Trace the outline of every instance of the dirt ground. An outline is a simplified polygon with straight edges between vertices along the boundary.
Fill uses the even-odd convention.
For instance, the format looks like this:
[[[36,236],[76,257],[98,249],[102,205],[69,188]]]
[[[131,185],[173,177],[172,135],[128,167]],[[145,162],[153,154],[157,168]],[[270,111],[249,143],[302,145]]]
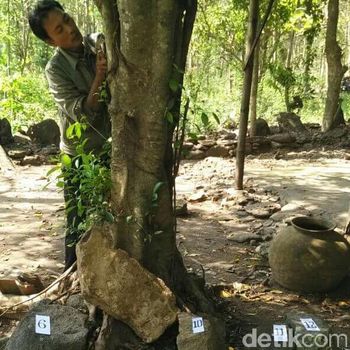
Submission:
[[[187,201],[188,215],[178,219],[178,245],[190,270],[204,277],[211,293],[215,296],[218,311],[225,320],[227,328],[227,342],[233,348],[242,349],[242,337],[254,328],[271,333],[273,324],[281,323],[289,311],[304,311],[321,318],[332,327],[333,331],[350,334],[350,280],[349,275],[337,290],[326,294],[305,295],[287,291],[273,282],[266,254],[261,253],[265,244],[254,238],[254,234],[262,229],[271,231],[270,237],[281,227],[289,216],[301,213],[317,214],[335,220],[340,232],[344,229],[348,216],[350,181],[350,161],[346,150],[328,151],[316,151],[292,152],[285,151],[277,156],[273,153],[247,157],[245,172],[245,192],[234,191],[234,178],[235,160],[210,157],[200,161],[184,161],[177,182],[178,198]],[[46,174],[50,166],[17,167],[12,171],[0,170],[0,278],[17,275],[20,271],[37,273],[46,284],[63,271],[63,235],[64,229],[63,196],[52,183],[44,189],[47,182]],[[229,235],[236,232],[249,232],[253,234],[253,238],[242,243],[231,240]],[[11,327],[17,323],[3,318],[0,322],[0,337],[11,333]],[[264,215],[267,209],[270,215]],[[271,219],[272,212],[276,219]]]

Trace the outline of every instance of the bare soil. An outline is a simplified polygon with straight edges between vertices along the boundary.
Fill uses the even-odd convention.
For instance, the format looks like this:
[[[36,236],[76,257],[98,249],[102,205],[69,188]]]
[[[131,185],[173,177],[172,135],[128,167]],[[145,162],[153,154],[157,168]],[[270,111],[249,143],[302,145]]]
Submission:
[[[300,152],[282,152],[247,157],[245,176],[245,189],[242,193],[234,190],[235,159],[209,158],[199,161],[184,161],[181,167],[177,187],[178,198],[187,201],[188,215],[178,218],[178,244],[189,270],[205,278],[210,293],[214,296],[218,311],[226,321],[228,345],[236,349],[242,349],[242,337],[254,328],[271,333],[273,324],[281,323],[288,312],[295,310],[308,312],[323,319],[336,331],[350,335],[350,277],[346,279],[333,293],[306,295],[288,291],[277,285],[272,279],[265,249],[272,237],[291,215],[303,213],[325,216],[336,221],[339,232],[343,231],[347,220],[350,185],[350,163],[347,150],[311,151]],[[46,174],[51,166],[25,167],[16,166],[15,171],[0,171],[0,278],[14,276],[20,272],[38,273],[46,285],[63,271],[63,239],[64,225],[63,196],[52,183],[44,189],[47,182]],[[0,337],[10,334],[17,321],[0,318]],[[230,234],[236,232],[251,233],[254,237],[242,243],[229,240]],[[254,235],[263,237],[255,240]],[[271,219],[271,215],[275,215],[275,220]]]

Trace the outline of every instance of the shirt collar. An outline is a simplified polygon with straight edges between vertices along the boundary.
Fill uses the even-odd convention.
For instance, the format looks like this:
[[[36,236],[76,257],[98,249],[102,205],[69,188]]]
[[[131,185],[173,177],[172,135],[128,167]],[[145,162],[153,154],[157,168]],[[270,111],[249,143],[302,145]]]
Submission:
[[[84,48],[84,53],[82,54],[77,53],[57,47],[57,51],[60,53],[66,58],[68,62],[72,67],[74,69],[76,69],[78,63],[80,59],[81,59],[92,53],[93,53],[92,46],[87,36],[83,38]]]

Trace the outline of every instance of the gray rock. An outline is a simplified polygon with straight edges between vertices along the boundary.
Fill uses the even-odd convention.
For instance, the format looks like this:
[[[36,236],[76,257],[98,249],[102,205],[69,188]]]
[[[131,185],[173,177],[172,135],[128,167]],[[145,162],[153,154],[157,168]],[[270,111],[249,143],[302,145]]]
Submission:
[[[267,259],[268,255],[269,248],[270,246],[270,242],[265,242],[263,243],[262,243],[258,246],[256,247],[255,252],[262,256],[262,257],[266,257]]]
[[[199,143],[202,145],[208,148],[211,147],[215,146],[216,145],[216,141],[214,140],[203,140]]]
[[[239,232],[234,232],[229,234],[227,237],[228,240],[233,241],[240,243],[243,243],[252,240],[261,241],[262,239],[262,237],[254,233],[248,232],[241,232],[237,231]]]
[[[271,132],[268,124],[266,120],[262,118],[257,118],[256,123],[256,131],[255,136],[267,136],[271,134]]]
[[[181,312],[178,317],[179,321],[179,334],[177,338],[177,344],[178,350],[226,350],[227,348],[225,345],[225,330],[224,323],[219,319],[210,317],[210,318],[203,317],[204,332],[198,333],[193,333],[193,323],[192,325],[194,315],[187,313]]]
[[[228,157],[229,155],[229,151],[230,149],[226,147],[220,145],[216,145],[210,148],[206,151],[206,156],[211,157]]]
[[[246,209],[247,212],[252,215],[256,218],[265,219],[269,218],[271,216],[271,212],[267,209],[261,208],[257,208],[255,209]]]
[[[223,139],[226,140],[235,140],[237,137],[237,135],[233,132],[228,131],[223,135]]]
[[[296,140],[296,138],[292,135],[288,133],[283,133],[281,134],[276,134],[269,136],[269,138],[271,141],[272,142],[280,144],[285,144],[294,143]]]
[[[272,227],[265,227],[262,232],[263,235],[271,236],[276,233],[276,229]]]
[[[66,305],[72,307],[85,314],[88,314],[89,312],[89,311],[84,299],[81,294],[73,294],[75,295],[71,295],[67,300]]]
[[[4,145],[8,144],[13,143],[14,140],[12,134],[11,126],[9,122],[6,118],[2,118],[4,119],[0,119],[0,145]]]
[[[27,145],[27,146],[31,144],[31,139],[27,136],[19,133],[15,133],[13,137],[14,138],[14,142],[18,144]]]
[[[108,314],[130,326],[141,339],[148,343],[154,341],[160,337],[168,327],[176,321],[177,315],[176,298],[166,286],[163,281],[152,274],[144,268],[124,251],[120,249],[113,249],[113,226],[104,225],[103,227],[94,227],[83,236],[77,246],[77,261],[79,277],[82,294],[87,301],[100,308]]]
[[[4,337],[0,338],[0,350],[4,350],[10,338],[8,337]]]
[[[193,143],[188,141],[189,142],[184,142],[182,146],[183,150],[189,151],[192,150],[192,149],[194,145]]]
[[[208,198],[207,194],[203,191],[200,191],[193,194],[189,197],[189,202],[202,202],[207,200]]]
[[[51,300],[43,300],[34,305],[33,307],[19,324],[7,344],[5,350],[62,350],[85,350],[87,346],[87,338],[89,330],[84,326],[88,317],[70,306],[64,306],[56,304],[50,304]],[[50,317],[51,329],[51,335],[43,335],[35,333],[35,319],[36,315],[44,315]]]
[[[16,160],[21,159],[22,159],[27,156],[31,154],[33,152],[29,149],[12,149],[14,150],[9,150],[8,153],[9,157]]]
[[[35,156],[26,156],[21,160],[20,165],[24,166],[27,165],[39,166],[43,164],[45,161],[43,157],[44,156],[37,155],[33,155]]]
[[[45,147],[44,147],[40,150],[40,154],[48,156],[46,155],[56,155],[59,151],[58,147],[55,145],[50,145]]]
[[[286,131],[306,132],[307,130],[305,126],[303,125],[299,116],[292,112],[282,112],[278,114],[277,119],[279,125],[281,130]]]
[[[303,339],[301,346],[296,347],[301,350],[306,350],[308,349],[312,350],[327,349],[333,348],[330,344],[326,343],[323,347],[319,345],[324,343],[324,341],[332,338],[327,337],[329,336],[330,329],[328,325],[319,317],[314,315],[303,312],[294,311],[287,314],[286,318],[286,322],[289,327],[293,330],[293,335],[299,339]],[[311,319],[314,323],[318,329],[311,330],[307,330],[301,319]],[[337,347],[342,348],[341,344],[338,344]],[[334,342],[334,347],[335,347],[336,340]],[[312,323],[309,324],[312,325]]]
[[[205,158],[206,157],[205,152],[204,152],[201,150],[193,150],[191,151],[190,151],[186,157],[186,159],[195,160],[201,160]]]
[[[28,129],[27,134],[33,142],[43,145],[49,145],[53,144],[59,147],[60,137],[60,131],[58,126],[56,122],[52,119],[46,119],[38,123],[31,125]]]

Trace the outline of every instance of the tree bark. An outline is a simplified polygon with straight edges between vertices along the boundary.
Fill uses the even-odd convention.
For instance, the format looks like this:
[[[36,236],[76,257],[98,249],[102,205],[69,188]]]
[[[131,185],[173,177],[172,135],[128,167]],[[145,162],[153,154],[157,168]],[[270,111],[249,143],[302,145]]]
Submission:
[[[291,71],[292,55],[293,57],[294,45],[295,34],[294,30],[290,33],[288,51],[287,53],[286,66],[287,71]],[[291,111],[290,102],[290,89],[291,87],[289,83],[288,82],[284,88],[284,95],[286,107],[287,111],[289,112]]]
[[[260,40],[259,40],[254,53],[254,65],[252,79],[251,97],[250,106],[250,136],[255,136],[256,134],[256,130],[257,108],[258,91],[259,79],[259,67],[260,45]]]
[[[111,95],[109,110],[112,121],[112,154],[111,165],[112,187],[111,198],[113,211],[116,217],[114,247],[123,249],[150,271],[161,278],[180,298],[187,293],[198,298],[196,307],[205,312],[212,311],[211,306],[190,280],[176,245],[176,237],[173,209],[174,166],[173,133],[180,116],[181,88],[191,34],[196,11],[197,2],[190,0],[183,1],[167,0],[158,1],[132,0],[94,0],[104,20],[108,65],[108,79]],[[175,80],[179,86],[175,91],[169,88],[169,82]],[[174,123],[169,122],[165,117],[170,110],[174,115]]]
[[[331,129],[336,116],[337,108],[338,108],[341,82],[342,78],[348,68],[342,65],[342,54],[341,49],[337,41],[337,32],[339,12],[339,0],[329,0],[328,5],[328,14],[326,36],[326,55],[328,71],[327,78],[327,94],[322,128],[324,132]]]
[[[243,189],[244,164],[245,156],[245,146],[247,129],[249,112],[249,107],[251,91],[253,69],[254,63],[253,57],[249,60],[248,60],[257,30],[257,26],[259,14],[259,0],[250,0],[249,13],[249,21],[247,33],[246,46],[246,62],[248,59],[244,75],[244,80],[241,103],[240,119],[238,144],[236,154],[236,188],[239,190]]]

